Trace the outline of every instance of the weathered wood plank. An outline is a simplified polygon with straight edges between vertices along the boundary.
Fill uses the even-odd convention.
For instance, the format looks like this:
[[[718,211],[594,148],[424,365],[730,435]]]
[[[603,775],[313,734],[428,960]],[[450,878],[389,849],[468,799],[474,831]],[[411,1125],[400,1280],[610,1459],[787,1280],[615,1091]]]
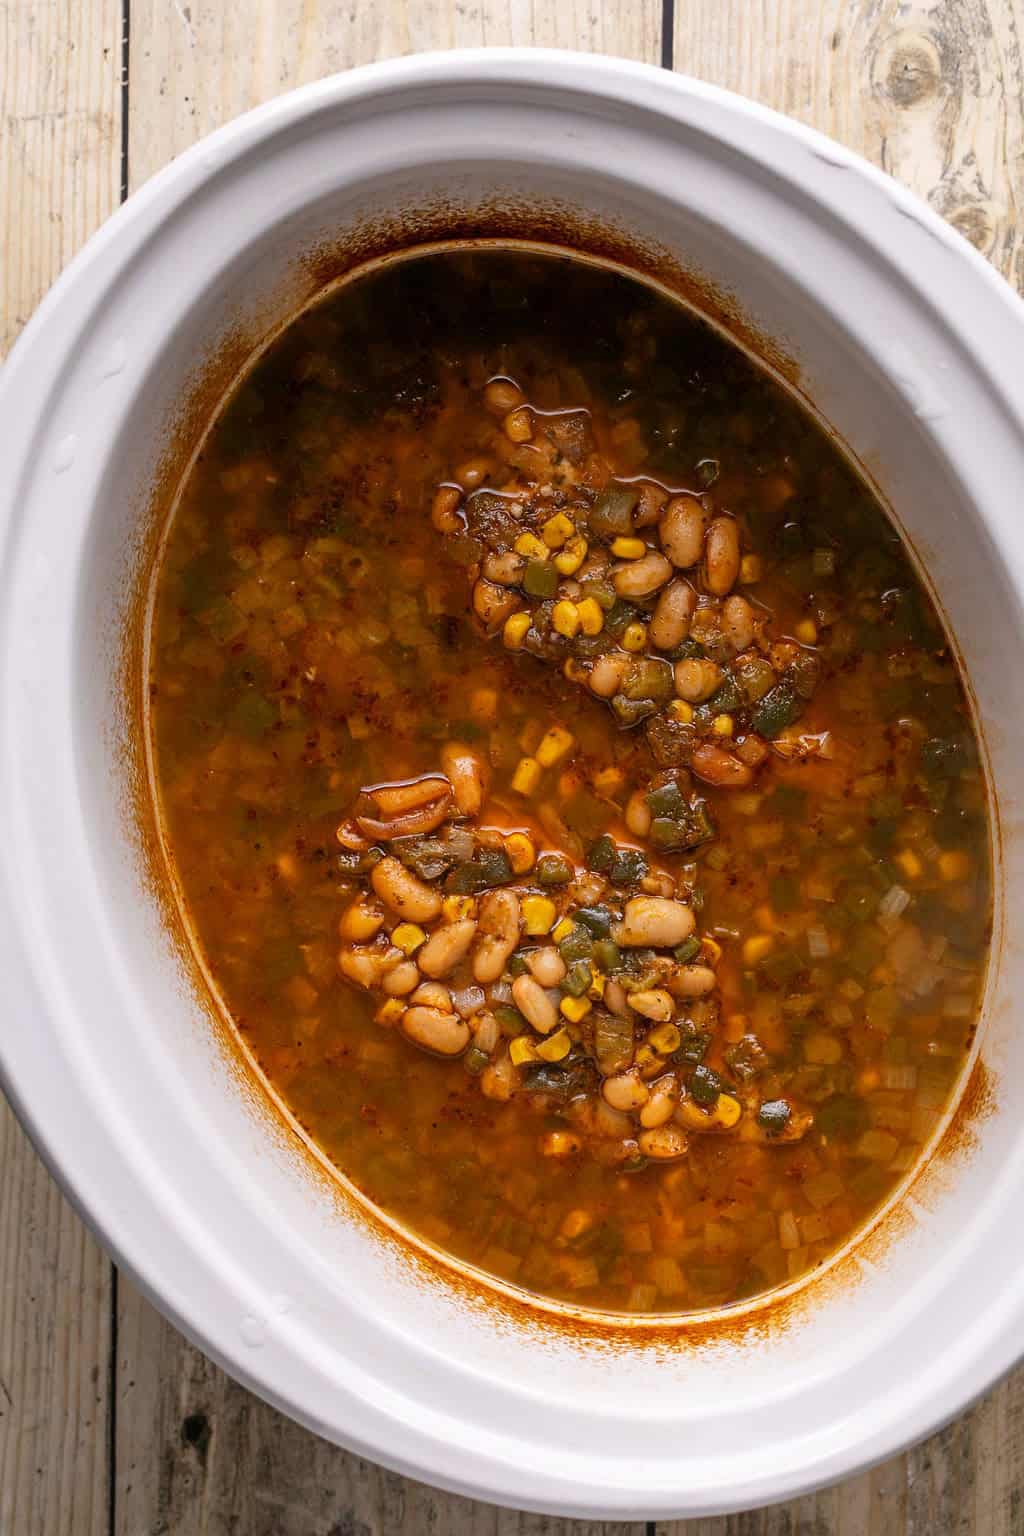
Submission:
[[[1018,210],[1024,195],[1024,101],[1021,58],[1024,10],[1019,0],[764,0],[677,0],[675,30],[675,68],[741,93],[829,133],[903,181],[958,227],[1008,277],[1024,290],[1024,255]],[[1019,1536],[1024,1528],[1024,1371],[999,1386],[983,1403],[928,1442],[839,1488],[740,1518],[662,1524],[658,1536],[903,1536]]]
[[[661,0],[562,0],[546,6],[523,0],[383,0],[370,4],[351,4],[346,0],[250,0],[224,6],[219,0],[133,0],[131,42],[130,173],[134,188],[194,140],[252,106],[283,91],[346,68],[390,56],[437,48],[528,43],[602,51],[657,62],[660,56]]]
[[[0,1097],[0,1531],[58,1536],[107,1536],[109,1513],[107,1422],[109,1395],[110,1264],[56,1188],[6,1104]],[[12,0],[0,5],[0,222],[4,240],[0,271],[0,357],[5,354],[47,288],[87,236],[117,204],[119,180],[120,7],[116,0],[68,0],[48,5]]]
[[[3,259],[0,268],[0,358],[9,350],[17,334],[63,266],[117,204],[119,184],[120,83],[120,0],[6,0],[0,7],[0,225],[3,232]]]

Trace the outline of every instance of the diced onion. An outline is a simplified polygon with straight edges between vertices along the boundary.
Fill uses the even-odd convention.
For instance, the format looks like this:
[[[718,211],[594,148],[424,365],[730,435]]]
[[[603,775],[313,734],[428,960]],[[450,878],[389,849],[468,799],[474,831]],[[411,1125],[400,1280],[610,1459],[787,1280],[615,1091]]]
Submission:
[[[810,956],[815,959],[823,959],[828,957],[832,951],[828,934],[823,926],[816,925],[807,929],[807,945]]]
[[[892,919],[900,917],[909,905],[911,900],[910,892],[898,884],[893,884],[886,893],[881,902],[878,909],[878,916],[883,919]]]

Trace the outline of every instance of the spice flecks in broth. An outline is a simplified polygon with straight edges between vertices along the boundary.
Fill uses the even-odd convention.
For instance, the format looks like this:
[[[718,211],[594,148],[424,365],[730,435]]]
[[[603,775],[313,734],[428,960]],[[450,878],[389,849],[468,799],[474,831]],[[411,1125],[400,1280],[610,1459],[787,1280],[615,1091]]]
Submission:
[[[757,1296],[820,1265],[874,1210],[918,1159],[956,1085],[974,1029],[988,945],[991,900],[985,791],[964,694],[941,627],[889,520],[821,431],[775,383],[695,317],[626,277],[565,259],[494,251],[413,258],[349,283],[286,330],[228,403],[185,487],[158,575],[151,685],[156,776],[171,855],[205,960],[260,1065],[327,1156],[377,1204],[453,1254],[532,1291],[598,1308],[686,1312]],[[688,914],[632,943],[628,912],[637,901]],[[386,876],[398,870],[435,896],[409,918]]]

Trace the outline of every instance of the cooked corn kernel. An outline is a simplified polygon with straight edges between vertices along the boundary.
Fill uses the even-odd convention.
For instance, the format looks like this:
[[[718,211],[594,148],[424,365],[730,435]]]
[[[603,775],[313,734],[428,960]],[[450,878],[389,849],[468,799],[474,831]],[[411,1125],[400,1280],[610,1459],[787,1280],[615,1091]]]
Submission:
[[[679,1048],[681,1041],[681,1033],[676,1023],[668,1022],[658,1026],[650,1032],[647,1038],[647,1043],[661,1055],[670,1055]]]
[[[947,850],[940,854],[938,861],[938,868],[942,879],[948,882],[962,881],[968,877],[971,868],[969,856],[962,850]]]
[[[477,904],[475,899],[471,896],[450,895],[443,897],[442,906],[442,912],[445,919],[449,923],[461,920],[475,915]]]
[[[581,628],[586,636],[595,636],[600,633],[604,625],[604,613],[599,603],[592,597],[586,597],[578,606],[577,610]]]
[[[524,833],[513,833],[505,839],[505,850],[514,873],[520,874],[528,871],[534,864],[536,855],[533,843]]]
[[[923,867],[920,858],[912,849],[904,849],[895,855],[895,861],[907,879],[916,880],[922,875]]]
[[[522,533],[516,540],[514,547],[517,553],[529,559],[546,560],[550,554],[546,545],[532,533],[527,531]]]
[[[629,560],[641,559],[647,552],[647,546],[643,540],[635,537],[619,536],[614,539],[611,545],[611,552],[617,558]]]
[[[416,924],[410,923],[401,923],[393,931],[391,936],[393,944],[402,950],[405,955],[411,955],[424,944],[427,936],[424,930]]]
[[[645,647],[647,638],[647,626],[637,622],[627,624],[621,638],[621,644],[626,651],[634,653],[642,651]]]
[[[744,942],[742,952],[744,964],[751,966],[756,965],[768,955],[772,949],[774,944],[773,937],[769,934],[759,934],[749,938]]]
[[[567,996],[562,998],[560,1005],[560,1010],[564,1016],[572,1022],[580,1022],[591,1009],[591,1003],[587,997],[577,997]]]
[[[715,734],[724,737],[731,737],[733,733],[734,725],[733,719],[731,715],[723,713],[714,718],[712,725],[712,729]]]
[[[527,1035],[520,1035],[513,1038],[509,1046],[509,1054],[513,1065],[518,1066],[537,1060],[537,1048],[534,1042]]]
[[[587,541],[580,534],[575,534],[568,540],[566,544],[554,557],[554,565],[562,575],[572,575],[576,573],[587,557],[588,549]]]
[[[553,726],[546,731],[535,751],[536,761],[544,768],[551,768],[566,758],[575,746],[575,737],[562,726]]]
[[[547,1062],[557,1062],[563,1060],[569,1053],[572,1043],[568,1030],[561,1028],[545,1038],[537,1047],[537,1056]]]
[[[581,628],[581,618],[576,604],[566,598],[555,604],[551,616],[552,626],[556,632],[570,639],[574,638]]]
[[[668,704],[667,712],[672,719],[681,723],[688,724],[692,722],[694,713],[692,706],[684,700],[675,699]]]
[[[703,956],[711,967],[717,966],[721,959],[723,951],[721,946],[716,939],[709,935],[704,935],[701,941]]]
[[[760,556],[749,554],[742,557],[740,569],[740,583],[745,584],[752,584],[760,580],[762,575],[762,562]]]
[[[593,1000],[597,1001],[603,997],[606,985],[606,977],[601,971],[593,971],[592,976],[587,995]]]
[[[557,915],[555,904],[550,898],[536,895],[528,895],[521,900],[521,909],[525,934],[529,936],[545,935],[549,933]]]
[[[560,943],[571,934],[575,926],[572,920],[568,918],[563,918],[558,922],[553,931],[552,936],[556,943]]]
[[[589,675],[589,670],[585,665],[572,656],[566,658],[562,668],[564,677],[569,681],[578,684],[586,685]]]
[[[798,623],[795,630],[796,638],[804,644],[812,646],[817,643],[818,632],[816,623],[810,619],[805,619]]]
[[[561,549],[576,531],[573,522],[563,513],[559,512],[548,519],[542,527],[542,536],[545,544],[551,549]]]
[[[541,766],[535,757],[524,756],[516,766],[511,783],[512,790],[527,797],[535,792],[539,784],[542,772]]]
[[[385,1001],[377,1011],[375,1015],[375,1021],[380,1024],[390,1026],[398,1023],[404,1014],[406,1005],[402,999],[396,998],[390,998]]]
[[[505,622],[503,629],[503,642],[508,649],[516,649],[520,648],[531,625],[531,619],[529,614],[525,612],[518,612],[511,615]]]
[[[720,1094],[710,1117],[715,1124],[724,1129],[731,1129],[737,1124],[741,1116],[741,1106],[738,1100],[731,1095],[724,1093]]]

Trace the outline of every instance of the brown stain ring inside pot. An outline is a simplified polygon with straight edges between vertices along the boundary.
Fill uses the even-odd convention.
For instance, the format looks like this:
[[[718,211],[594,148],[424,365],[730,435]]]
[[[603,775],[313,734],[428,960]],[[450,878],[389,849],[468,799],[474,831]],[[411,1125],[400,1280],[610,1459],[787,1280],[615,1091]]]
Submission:
[[[232,1020],[195,943],[159,813],[148,727],[148,644],[155,572],[181,487],[226,398],[296,315],[343,282],[383,263],[440,248],[510,245],[612,266],[694,310],[781,382],[819,423],[886,509],[908,548],[940,614],[942,606],[920,558],[873,476],[822,418],[803,389],[797,360],[778,339],[765,336],[744,312],[738,300],[665,249],[568,207],[502,201],[466,209],[441,203],[390,218],[369,218],[343,239],[323,241],[297,260],[292,274],[286,320],[261,327],[251,321],[230,328],[193,380],[169,433],[143,516],[144,530],[122,633],[122,677],[129,818],[141,852],[146,880],[195,996],[201,999],[235,1081],[264,1125],[302,1161],[345,1220],[356,1220],[421,1282],[445,1289],[462,1308],[486,1314],[487,1321],[550,1340],[552,1333],[581,1347],[671,1349],[765,1343],[798,1325],[826,1301],[864,1282],[866,1267],[883,1263],[888,1250],[916,1220],[908,1194],[928,1206],[942,1187],[977,1145],[977,1127],[995,1110],[993,1070],[980,1059],[980,1027],[950,1107],[919,1162],[876,1214],[819,1268],[786,1285],[733,1307],[688,1314],[628,1315],[594,1311],[528,1293],[444,1253],[375,1207],[322,1152],[266,1077]],[[962,658],[946,625],[971,702],[988,782],[994,885],[1000,890],[1002,835],[982,725]],[[1004,933],[998,894],[987,976],[993,976]]]

